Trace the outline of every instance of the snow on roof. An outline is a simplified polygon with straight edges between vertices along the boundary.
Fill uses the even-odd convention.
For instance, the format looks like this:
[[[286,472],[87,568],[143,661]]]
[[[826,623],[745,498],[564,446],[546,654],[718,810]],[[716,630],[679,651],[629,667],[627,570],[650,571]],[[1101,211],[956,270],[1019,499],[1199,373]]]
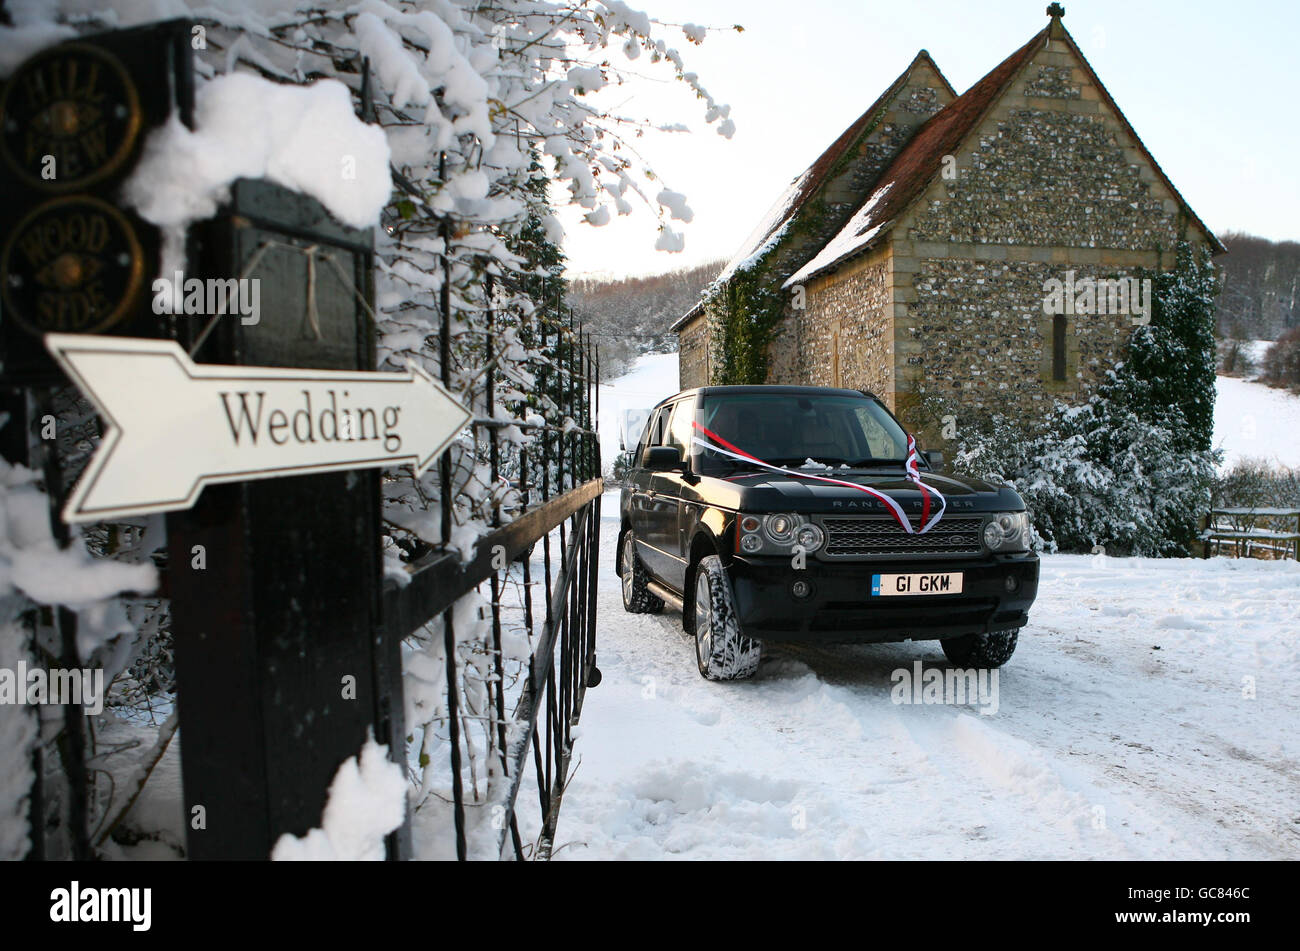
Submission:
[[[772,247],[777,243],[787,230],[794,213],[798,209],[805,186],[812,173],[812,167],[794,179],[742,244],[738,251],[714,280],[725,281],[738,271],[749,269]]]
[[[875,215],[893,186],[894,182],[888,182],[875,191],[841,231],[812,259],[787,280],[782,286],[786,288],[799,283],[816,273],[838,262],[870,244],[889,222],[875,222]]]
[[[1023,67],[1038,51],[1047,38],[1048,30],[1044,29],[985,76],[965,93],[942,109],[919,128],[879,179],[877,188],[846,226],[829,242],[825,248],[786,282],[785,286],[804,281],[862,251],[883,234],[908,206],[929,186],[945,155],[953,153]]]

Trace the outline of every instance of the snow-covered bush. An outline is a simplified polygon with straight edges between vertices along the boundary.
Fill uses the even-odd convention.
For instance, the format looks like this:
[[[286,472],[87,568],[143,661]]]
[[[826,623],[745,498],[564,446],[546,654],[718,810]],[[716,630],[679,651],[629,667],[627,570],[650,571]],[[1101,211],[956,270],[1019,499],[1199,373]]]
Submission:
[[[1152,312],[1149,324],[1135,328],[1129,342],[1125,368],[1119,379],[1123,389],[1114,396],[1141,416],[1156,421],[1165,420],[1165,407],[1178,407],[1183,417],[1178,423],[1168,422],[1176,447],[1190,451],[1207,451],[1212,447],[1215,398],[1215,303],[1221,287],[1208,248],[1195,249],[1183,241],[1177,248],[1174,268],[1142,273],[1152,281]]]
[[[1014,485],[1032,514],[1035,529],[1049,550],[1086,553],[1101,545],[1112,555],[1187,555],[1195,538],[1196,522],[1209,505],[1208,483],[1214,469],[1209,454],[1180,452],[1176,443],[1177,410],[1171,414],[1171,427],[1150,422],[1108,396],[1099,394],[1080,407],[1057,403],[1039,427],[1029,432],[1019,422],[996,416],[964,421],[954,462],[956,470]]]

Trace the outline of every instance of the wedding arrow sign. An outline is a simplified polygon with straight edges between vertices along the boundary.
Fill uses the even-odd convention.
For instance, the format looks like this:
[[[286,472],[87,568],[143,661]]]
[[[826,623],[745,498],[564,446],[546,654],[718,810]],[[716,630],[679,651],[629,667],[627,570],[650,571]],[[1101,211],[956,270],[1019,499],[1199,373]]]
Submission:
[[[294,369],[195,364],[176,341],[46,333],[45,344],[65,372],[108,423],[102,441],[64,507],[63,518],[69,524],[191,508],[205,485],[343,470],[412,464],[418,476],[430,467],[472,417],[467,409],[417,365],[404,373]]]

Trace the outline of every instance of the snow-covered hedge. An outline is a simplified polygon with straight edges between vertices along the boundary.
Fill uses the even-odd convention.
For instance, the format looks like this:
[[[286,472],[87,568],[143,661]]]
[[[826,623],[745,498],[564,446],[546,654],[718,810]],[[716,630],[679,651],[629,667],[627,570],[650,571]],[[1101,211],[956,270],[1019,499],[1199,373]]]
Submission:
[[[994,416],[963,421],[954,466],[957,471],[1011,484],[1023,496],[1044,547],[1055,552],[1092,552],[1099,546],[1112,555],[1188,556],[1198,522],[1210,505],[1209,485],[1214,472],[1211,453],[1180,451],[1174,437],[1182,417],[1175,408],[1169,413],[1170,425],[1151,423],[1107,396],[1096,396],[1081,407],[1057,403],[1040,425],[1029,429],[1020,421]]]

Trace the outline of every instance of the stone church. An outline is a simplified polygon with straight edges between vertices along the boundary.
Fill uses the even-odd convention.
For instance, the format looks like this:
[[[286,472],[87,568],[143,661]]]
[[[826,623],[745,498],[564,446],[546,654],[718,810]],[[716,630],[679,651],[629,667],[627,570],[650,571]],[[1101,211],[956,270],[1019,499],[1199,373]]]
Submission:
[[[1056,399],[1078,401],[1120,360],[1132,327],[1143,321],[1136,279],[1139,270],[1171,267],[1180,241],[1221,253],[1225,249],[1183,199],[1134,131],[1062,23],[1064,9],[1052,3],[1047,26],[963,94],[958,96],[927,52],[922,51],[880,97],[788,188],[694,308],[672,325],[680,340],[680,383],[685,388],[719,382],[803,383],[871,390],[917,430],[930,430],[917,405],[932,395],[975,409],[1040,414]],[[1101,290],[1075,308],[1072,290],[1093,283]],[[1067,287],[1051,306],[1047,288]]]

